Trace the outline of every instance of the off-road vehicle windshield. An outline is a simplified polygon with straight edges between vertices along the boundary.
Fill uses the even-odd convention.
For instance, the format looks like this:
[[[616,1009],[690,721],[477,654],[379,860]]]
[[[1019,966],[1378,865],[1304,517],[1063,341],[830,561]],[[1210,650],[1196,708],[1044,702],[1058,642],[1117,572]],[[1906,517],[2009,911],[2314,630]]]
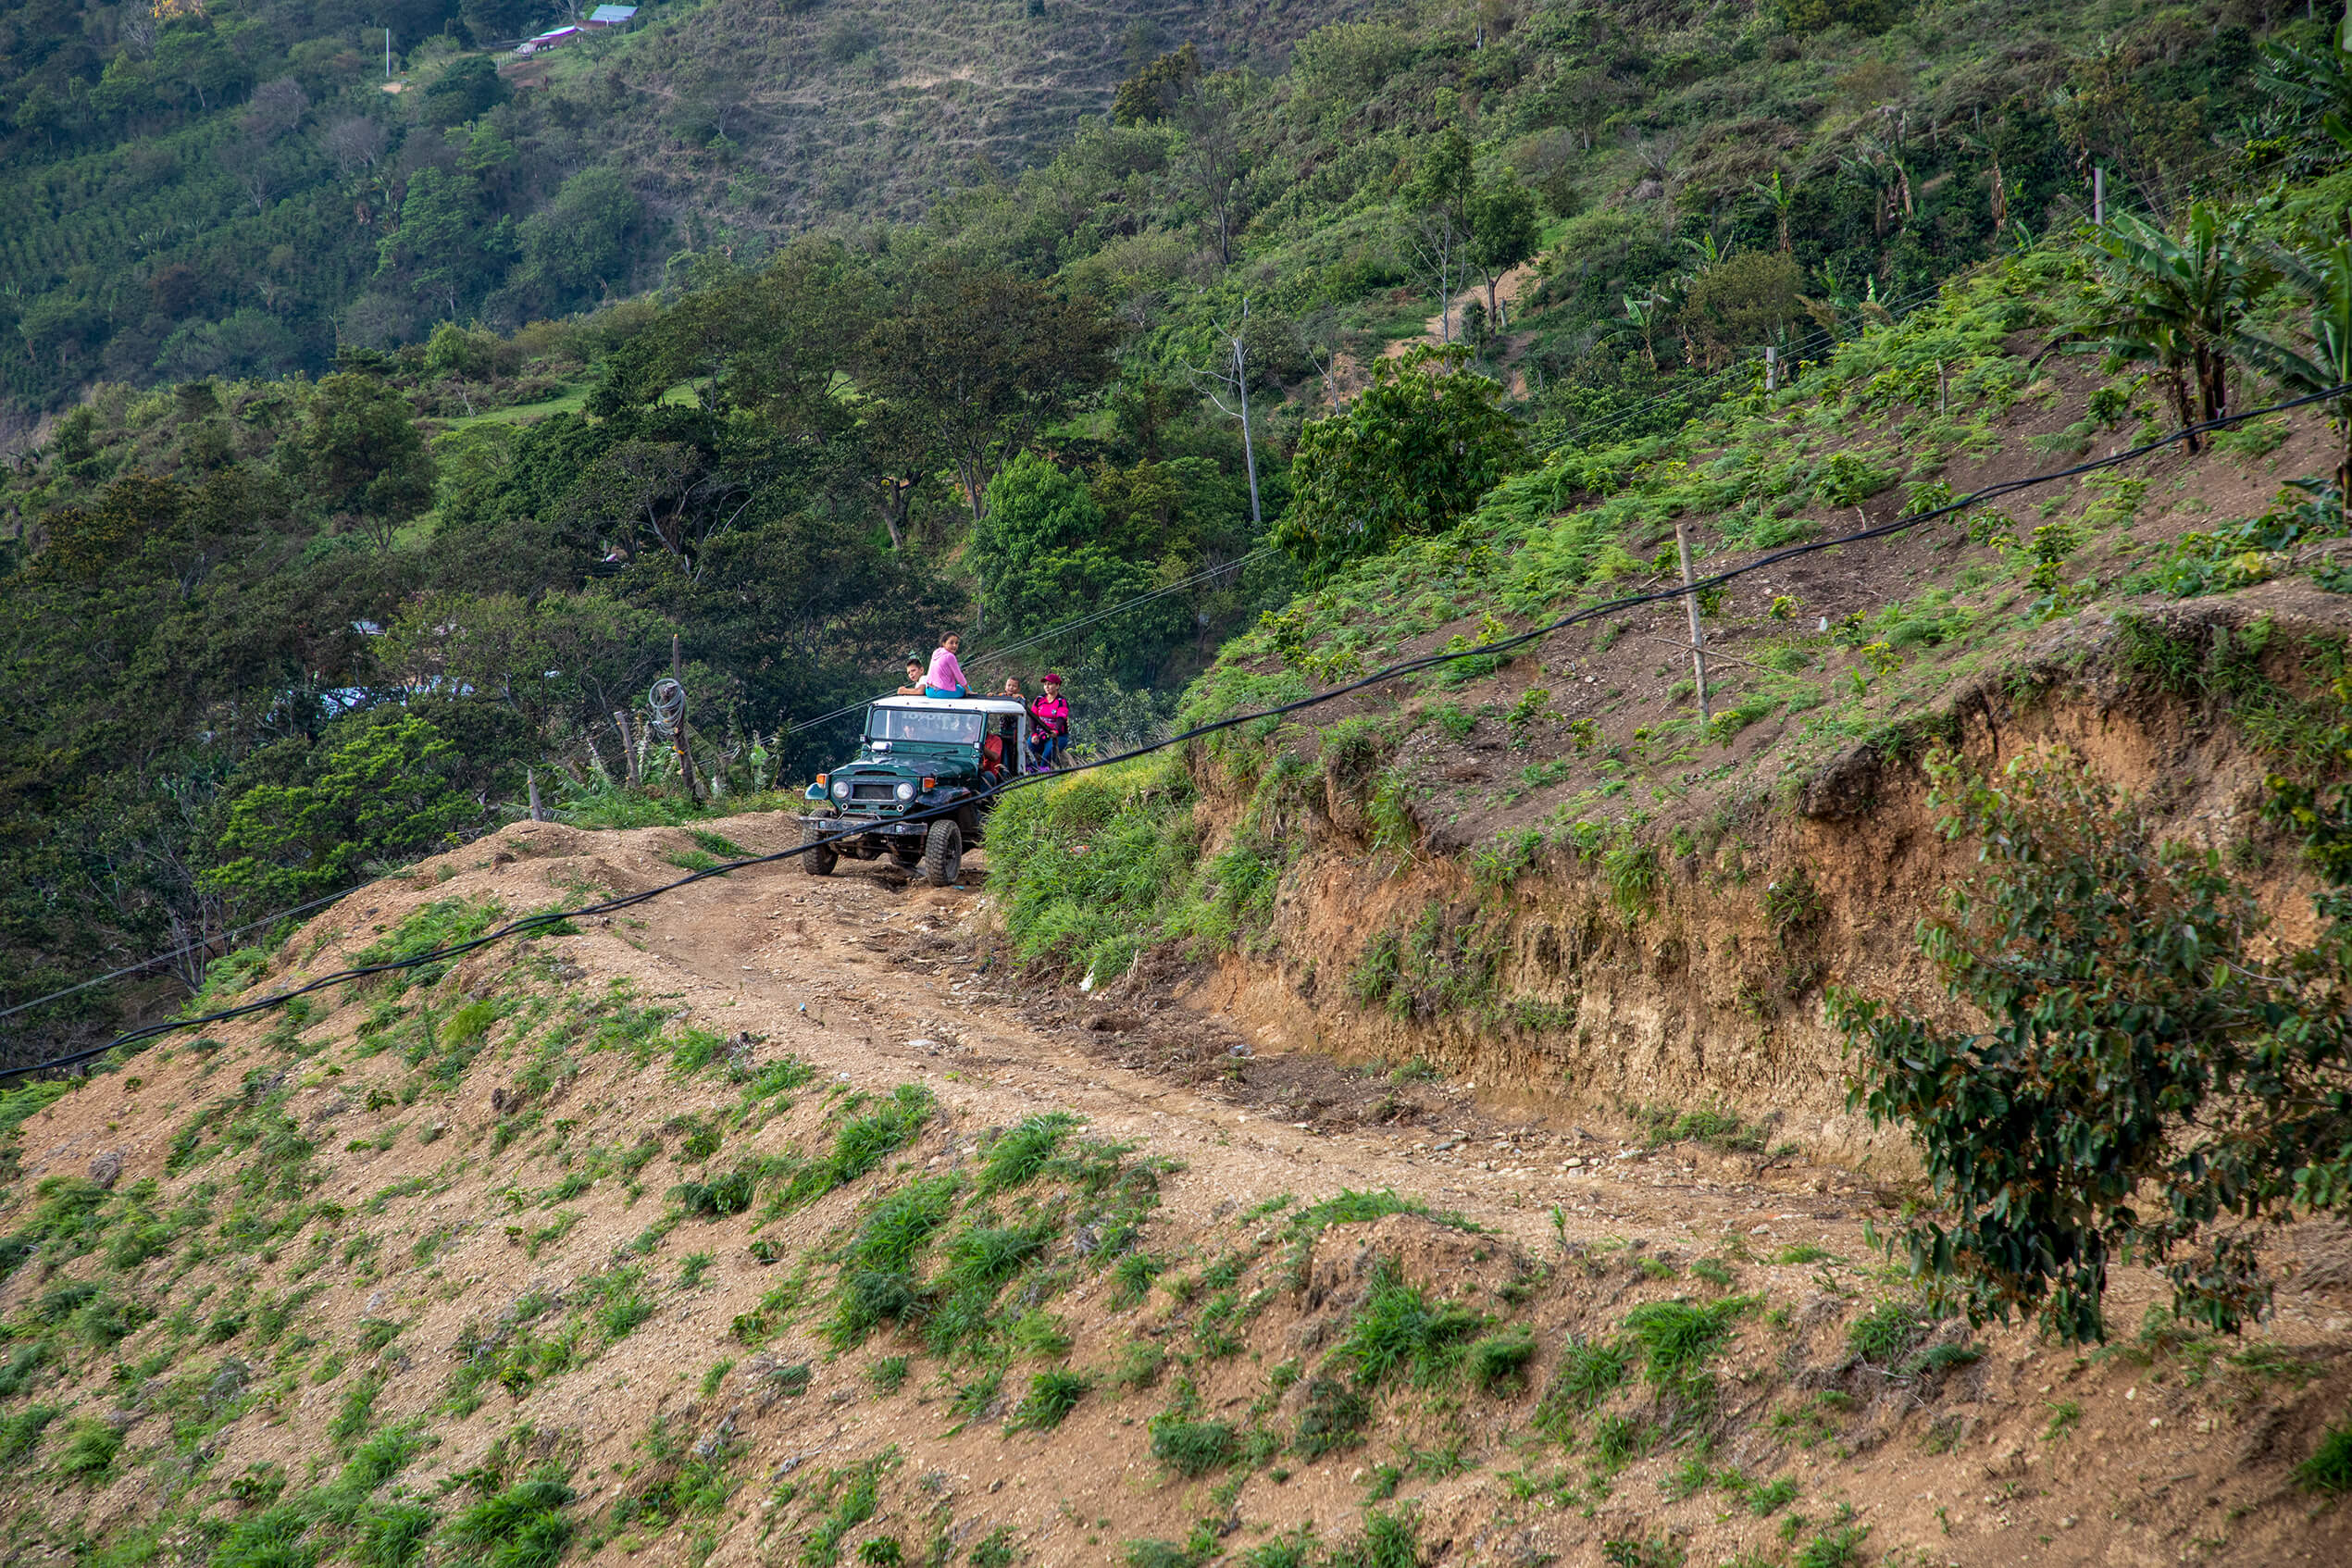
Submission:
[[[977,745],[982,738],[984,719],[983,713],[931,709],[895,708],[877,705],[869,709],[866,739]]]

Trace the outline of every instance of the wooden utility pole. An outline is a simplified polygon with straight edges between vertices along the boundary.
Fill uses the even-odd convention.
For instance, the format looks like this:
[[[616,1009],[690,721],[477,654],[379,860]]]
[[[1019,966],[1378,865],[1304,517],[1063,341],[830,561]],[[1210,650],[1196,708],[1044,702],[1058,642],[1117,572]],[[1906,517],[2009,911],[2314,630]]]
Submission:
[[[2095,226],[2104,227],[2104,199],[2105,171],[2102,166],[2093,169],[2093,204]]]
[[[1769,345],[1764,350],[1765,390],[1768,393],[1776,391],[1778,376],[1778,363],[1776,347]]]
[[[527,768],[527,784],[529,819],[534,822],[542,822],[549,819],[542,805],[534,768]]]
[[[632,734],[628,713],[624,710],[614,710],[612,716],[620,738],[623,753],[625,780],[628,786],[633,789],[641,788],[641,775],[638,746]]]
[[[1699,607],[1696,593],[1689,589],[1693,579],[1691,555],[1686,521],[1676,519],[1675,532],[1689,632],[1691,654],[1699,716],[1704,726],[1711,722],[1706,665]]]
[[[675,730],[674,739],[681,766],[681,775],[690,793],[690,799],[698,804],[702,803],[702,797],[688,740],[688,729],[682,677],[682,659],[679,635],[674,632],[672,642],[672,678],[679,688],[679,712]]]

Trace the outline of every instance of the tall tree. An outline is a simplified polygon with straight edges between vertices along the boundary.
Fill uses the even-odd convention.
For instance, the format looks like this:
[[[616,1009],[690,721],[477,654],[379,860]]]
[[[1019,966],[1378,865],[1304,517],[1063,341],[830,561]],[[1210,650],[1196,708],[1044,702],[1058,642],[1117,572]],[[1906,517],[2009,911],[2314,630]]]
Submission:
[[[874,392],[924,412],[956,473],[977,524],[985,516],[988,483],[1005,462],[1028,445],[1041,427],[1063,417],[1109,379],[1117,330],[1091,301],[1065,297],[1040,284],[952,260],[925,268],[895,306],[883,312],[864,346],[862,377]]]
[[[1372,383],[1344,413],[1306,424],[1292,466],[1293,502],[1274,537],[1316,578],[1353,557],[1385,551],[1403,539],[1439,533],[1467,516],[1489,489],[1526,458],[1525,439],[1503,404],[1499,384],[1468,369],[1466,349],[1421,346],[1400,359],[1375,362]]]
[[[306,486],[323,511],[365,532],[379,549],[389,550],[397,529],[431,505],[437,469],[413,420],[413,411],[401,392],[371,376],[346,371],[323,379],[312,397],[302,430],[282,449],[281,466],[292,479]]]
[[[1400,236],[1415,269],[1432,290],[1438,305],[1440,341],[1452,343],[1452,300],[1468,275],[1473,205],[1478,193],[1470,143],[1460,125],[1449,122],[1425,149],[1404,193]]]

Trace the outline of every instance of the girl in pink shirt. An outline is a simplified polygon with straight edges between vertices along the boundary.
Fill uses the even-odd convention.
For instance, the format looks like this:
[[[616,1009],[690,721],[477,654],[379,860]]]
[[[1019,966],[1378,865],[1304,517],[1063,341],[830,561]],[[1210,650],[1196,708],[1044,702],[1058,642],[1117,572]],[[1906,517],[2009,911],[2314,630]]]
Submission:
[[[961,638],[952,632],[933,653],[925,683],[925,695],[933,698],[962,698],[969,695],[968,685],[957,657]]]

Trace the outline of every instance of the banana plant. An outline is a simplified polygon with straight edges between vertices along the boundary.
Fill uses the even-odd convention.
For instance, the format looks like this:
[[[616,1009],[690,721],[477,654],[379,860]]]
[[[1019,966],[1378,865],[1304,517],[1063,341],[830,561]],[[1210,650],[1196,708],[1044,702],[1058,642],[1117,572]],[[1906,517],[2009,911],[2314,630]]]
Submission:
[[[1785,182],[1781,172],[1775,170],[1768,180],[1751,182],[1751,191],[1762,200],[1776,220],[1778,247],[1785,255],[1791,252],[1791,223],[1796,192]]]
[[[2227,217],[2212,203],[2192,202],[2179,239],[2131,215],[2119,216],[2092,236],[2102,255],[2105,284],[2096,320],[2085,327],[2076,347],[2121,361],[2153,361],[2160,367],[2184,425],[2213,419],[2225,412],[2230,355],[2242,338],[2246,306],[2274,281],[2277,274],[2251,239],[2248,215]],[[2187,388],[2193,380],[2197,412],[2192,417]],[[2191,436],[2189,450],[2202,450],[2202,438]]]
[[[2265,257],[2289,290],[2306,303],[2305,344],[2297,345],[2242,331],[2235,341],[2240,355],[2289,393],[2305,394],[2338,392],[2352,386],[2352,242],[2342,241],[2316,253],[2298,253],[2272,243],[2265,246]],[[2324,405],[2339,443],[2335,478],[2338,503],[2352,525],[2352,392],[2329,399]]]

